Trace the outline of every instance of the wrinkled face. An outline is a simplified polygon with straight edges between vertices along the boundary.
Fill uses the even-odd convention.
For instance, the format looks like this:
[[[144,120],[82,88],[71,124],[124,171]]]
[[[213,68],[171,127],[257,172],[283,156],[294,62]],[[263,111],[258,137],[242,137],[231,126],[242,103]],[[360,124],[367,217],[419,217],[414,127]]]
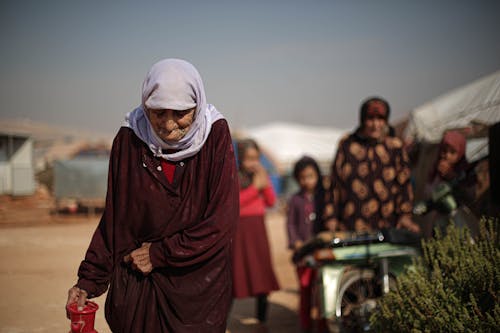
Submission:
[[[155,132],[163,141],[178,141],[184,137],[190,128],[194,120],[195,107],[191,109],[183,110],[159,109],[147,109],[146,113]]]
[[[453,147],[449,145],[446,145],[442,148],[440,156],[442,160],[446,160],[448,162],[452,165],[454,165],[459,161],[460,157],[458,152]]]
[[[318,180],[318,175],[314,167],[310,166],[306,166],[303,170],[299,172],[298,177],[298,182],[301,188],[305,191],[309,193],[313,193],[316,187]]]
[[[252,174],[256,172],[258,167],[260,164],[260,154],[258,150],[252,147],[250,147],[245,150],[243,158],[241,160],[241,166],[243,170]]]
[[[387,121],[385,117],[377,116],[367,116],[364,122],[363,127],[363,132],[364,136],[377,140],[382,138],[385,136],[387,129]]]

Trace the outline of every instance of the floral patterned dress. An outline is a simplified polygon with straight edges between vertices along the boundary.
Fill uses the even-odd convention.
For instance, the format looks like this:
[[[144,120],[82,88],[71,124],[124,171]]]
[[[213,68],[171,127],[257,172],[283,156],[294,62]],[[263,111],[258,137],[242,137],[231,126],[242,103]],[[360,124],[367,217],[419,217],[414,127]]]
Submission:
[[[379,141],[362,137],[357,130],[341,140],[331,171],[332,182],[330,192],[330,203],[326,206],[325,218],[336,218],[340,221],[342,229],[361,231],[394,227],[402,216],[411,214],[413,203],[413,191],[410,180],[410,169],[407,155],[399,138],[387,137]]]

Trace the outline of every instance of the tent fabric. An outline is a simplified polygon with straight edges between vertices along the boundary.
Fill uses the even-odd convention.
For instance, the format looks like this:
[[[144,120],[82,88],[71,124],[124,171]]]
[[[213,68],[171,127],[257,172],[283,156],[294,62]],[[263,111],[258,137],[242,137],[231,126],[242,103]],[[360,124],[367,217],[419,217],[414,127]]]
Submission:
[[[500,70],[491,74],[436,98],[411,111],[408,125],[404,134],[405,138],[432,143],[436,143],[440,141],[444,132],[449,129],[468,127],[474,123],[478,123],[490,125],[500,121]]]
[[[477,161],[488,156],[489,155],[489,151],[488,138],[473,138],[467,140],[466,153],[465,153],[467,161],[472,162]]]
[[[65,199],[69,198],[79,200],[96,199],[100,199],[104,200],[106,196],[109,156],[101,157],[80,157],[69,160],[56,160],[54,163],[54,192],[57,200]]]
[[[245,133],[250,137],[257,141],[263,150],[269,153],[276,162],[281,174],[289,174],[295,162],[304,155],[312,156],[318,163],[323,170],[323,172],[327,172],[336,152],[338,141],[350,131],[329,127],[308,126],[288,123],[272,123],[266,125],[248,129]]]

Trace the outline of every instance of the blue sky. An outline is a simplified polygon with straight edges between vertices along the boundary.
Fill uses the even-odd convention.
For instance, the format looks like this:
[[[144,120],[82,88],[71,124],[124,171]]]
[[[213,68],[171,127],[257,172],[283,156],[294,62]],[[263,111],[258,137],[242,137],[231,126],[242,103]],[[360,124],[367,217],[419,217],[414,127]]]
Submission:
[[[276,121],[283,121],[348,128],[356,127],[360,102],[367,96],[381,95],[389,101],[393,110],[392,120],[400,119],[411,109],[445,92],[500,69],[500,1],[467,0],[433,1],[386,0],[376,1],[305,1],[258,1],[50,1],[1,1],[0,6],[0,118],[23,118],[103,132],[116,132],[125,114],[139,104],[142,80],[153,62],[168,57],[184,58],[196,66],[203,77],[209,102],[215,105],[235,128],[250,127]]]

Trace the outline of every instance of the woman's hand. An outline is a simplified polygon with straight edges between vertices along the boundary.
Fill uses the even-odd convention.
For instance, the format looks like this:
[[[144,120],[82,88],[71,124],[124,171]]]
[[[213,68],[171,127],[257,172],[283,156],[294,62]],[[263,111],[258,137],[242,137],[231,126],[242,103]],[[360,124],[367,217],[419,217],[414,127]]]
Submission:
[[[130,264],[131,268],[140,272],[144,275],[148,275],[153,269],[153,267],[150,259],[149,250],[151,246],[150,242],[144,242],[141,247],[133,251],[129,254],[124,257],[124,262]]]
[[[258,164],[254,173],[253,178],[253,185],[259,190],[263,189],[268,186],[268,176],[267,172],[264,167],[260,164]]]
[[[396,226],[397,229],[403,228],[418,234],[421,232],[420,226],[411,219],[411,217],[404,215],[399,220]]]
[[[294,247],[294,251],[296,251],[300,249],[303,245],[303,241],[299,240],[295,241],[295,242],[293,246]]]
[[[77,302],[77,307],[79,311],[83,310],[84,307],[86,303],[88,294],[85,290],[81,289],[76,286],[75,286],[68,290],[68,297],[66,307],[66,314],[68,319],[70,319],[70,315],[68,309],[67,311],[67,306],[75,302]]]

